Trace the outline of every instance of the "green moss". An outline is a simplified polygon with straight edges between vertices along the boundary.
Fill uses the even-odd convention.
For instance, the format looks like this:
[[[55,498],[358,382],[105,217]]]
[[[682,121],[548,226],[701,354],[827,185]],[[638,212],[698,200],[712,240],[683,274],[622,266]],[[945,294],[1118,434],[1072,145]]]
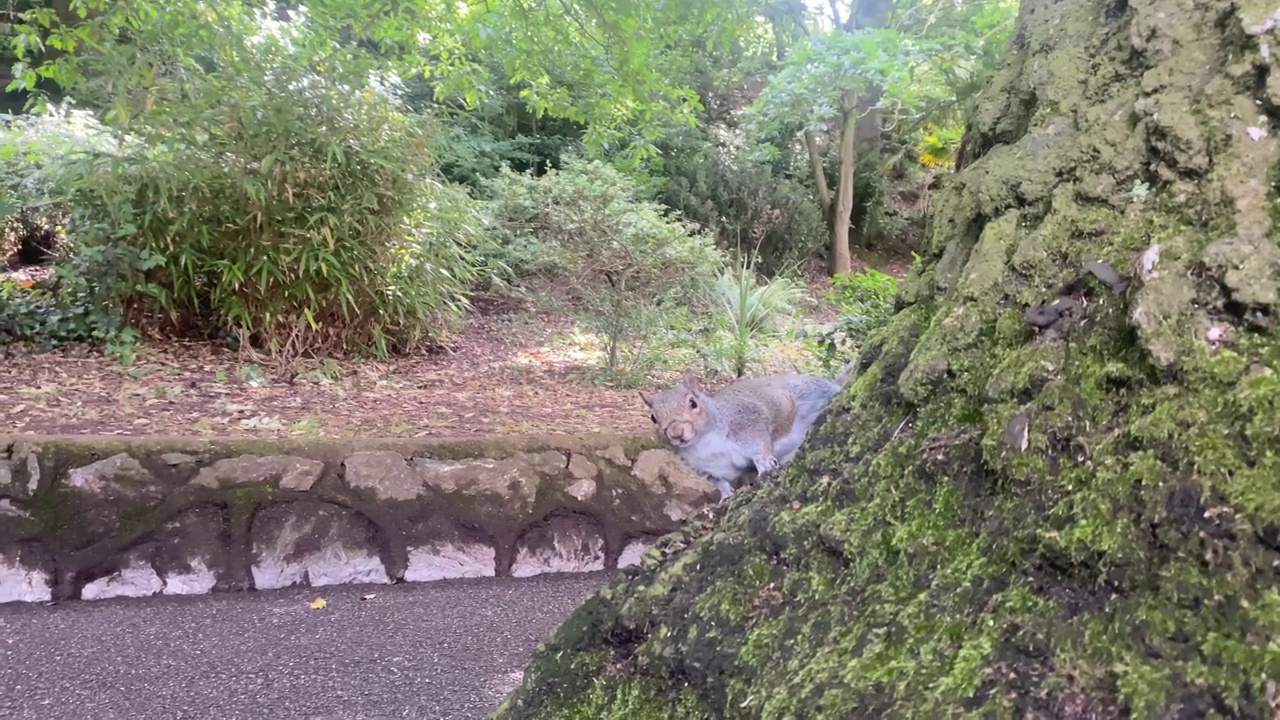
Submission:
[[[514,435],[460,439],[417,438],[363,439],[299,438],[243,438],[205,439],[192,437],[40,436],[0,435],[0,446],[15,442],[27,443],[36,448],[41,460],[42,472],[55,474],[66,469],[83,466],[118,453],[127,453],[140,458],[157,457],[165,453],[183,453],[208,458],[237,457],[241,455],[296,455],[332,463],[339,462],[352,452],[376,450],[397,451],[407,456],[424,455],[449,460],[477,458],[503,459],[517,453],[556,450],[568,452],[592,452],[614,445],[620,446],[628,456],[634,458],[640,451],[658,446],[657,440],[650,435],[619,435],[611,433],[586,433],[577,435]]]
[[[994,293],[1002,291],[1005,285],[1005,273],[1009,254],[1016,247],[1019,213],[1015,210],[1005,214],[985,226],[964,267],[959,290],[961,296],[973,300],[989,297]]]
[[[557,720],[698,720],[715,718],[700,704],[693,693],[687,691],[672,699],[665,684],[654,679],[639,677],[623,677],[617,682],[602,682],[591,686],[583,695],[555,708],[549,708],[533,717],[553,718]]]
[[[228,497],[230,506],[233,512],[240,514],[250,513],[261,504],[271,499],[277,492],[276,488],[268,485],[235,485],[225,491]]]
[[[52,535],[68,528],[64,522],[64,510],[58,494],[51,489],[43,489],[33,496],[30,505],[30,511],[33,519],[41,530],[41,534]]]
[[[965,385],[974,377],[988,373],[991,345],[995,332],[995,306],[974,302],[961,304],[949,304],[938,312],[933,322],[920,338],[898,382],[905,399],[920,405],[946,384],[955,381]]]
[[[148,507],[131,507],[122,511],[120,518],[118,534],[126,536],[131,536],[153,527],[157,524],[159,513],[156,508]]]
[[[924,271],[924,265],[916,264],[898,284],[898,298],[903,304],[912,305],[919,301],[923,296],[927,295],[933,282],[933,277],[931,273]]]
[[[1020,347],[1007,354],[994,371],[984,389],[984,395],[988,400],[998,402],[1013,399],[1026,394],[1034,395],[1047,384],[1060,379],[1065,371],[1067,352],[1065,346],[1054,344],[1042,344]]]

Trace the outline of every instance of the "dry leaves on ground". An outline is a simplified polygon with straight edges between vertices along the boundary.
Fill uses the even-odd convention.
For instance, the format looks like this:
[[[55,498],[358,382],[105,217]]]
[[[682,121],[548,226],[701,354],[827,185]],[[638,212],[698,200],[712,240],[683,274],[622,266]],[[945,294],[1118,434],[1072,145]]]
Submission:
[[[634,391],[593,387],[582,381],[581,359],[546,346],[551,333],[566,328],[566,322],[552,318],[509,315],[474,320],[448,353],[409,357],[387,362],[326,362],[290,378],[272,376],[229,351],[203,343],[170,343],[142,348],[131,367],[100,354],[74,350],[11,358],[0,364],[0,407],[5,407],[5,432],[65,434],[167,434],[225,436],[445,436],[539,432],[648,431],[648,422]]]
[[[385,362],[325,361],[288,377],[272,375],[233,352],[208,343],[163,343],[144,346],[129,367],[116,359],[80,349],[10,358],[0,361],[0,406],[6,410],[0,432],[71,434],[246,436],[406,437],[614,431],[624,433],[649,432],[649,419],[634,390],[593,386],[584,379],[586,367],[598,361],[578,345],[551,342],[557,333],[568,333],[573,324],[563,317],[527,311],[493,299],[481,306],[447,353],[413,356]],[[816,297],[829,285],[819,264],[806,269],[807,283]],[[820,323],[835,311],[826,300],[808,309]],[[885,270],[900,277],[906,270],[905,261]]]

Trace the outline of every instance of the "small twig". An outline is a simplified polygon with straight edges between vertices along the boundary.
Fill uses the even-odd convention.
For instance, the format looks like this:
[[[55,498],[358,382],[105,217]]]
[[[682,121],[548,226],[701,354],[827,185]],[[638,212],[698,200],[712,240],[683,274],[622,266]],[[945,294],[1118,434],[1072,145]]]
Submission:
[[[908,422],[912,418],[913,413],[909,413],[907,417],[901,423],[890,438],[889,442],[891,442],[897,437]]]

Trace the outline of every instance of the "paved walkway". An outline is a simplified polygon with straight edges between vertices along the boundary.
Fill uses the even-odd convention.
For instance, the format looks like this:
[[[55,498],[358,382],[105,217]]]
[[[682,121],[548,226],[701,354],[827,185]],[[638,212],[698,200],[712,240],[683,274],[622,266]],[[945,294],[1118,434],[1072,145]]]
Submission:
[[[518,680],[531,652],[587,595],[607,583],[608,573],[508,580],[485,579],[388,586],[342,586],[235,594],[71,602],[51,607],[11,604],[0,606],[0,718],[29,720],[378,720],[382,719],[449,720],[487,717]],[[308,604],[318,596],[328,600],[328,608],[314,611]]]

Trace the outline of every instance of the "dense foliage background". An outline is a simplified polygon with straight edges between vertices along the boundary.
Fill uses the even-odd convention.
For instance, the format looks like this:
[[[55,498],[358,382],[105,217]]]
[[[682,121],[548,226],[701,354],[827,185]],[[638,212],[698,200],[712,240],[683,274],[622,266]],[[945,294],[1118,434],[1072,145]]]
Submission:
[[[0,251],[13,266],[52,264],[39,281],[0,280],[0,345],[44,348],[88,340],[126,356],[142,338],[201,338],[281,360],[351,353],[385,357],[448,344],[477,294],[519,297],[567,311],[601,344],[604,376],[617,380],[693,359],[739,375],[761,359],[761,345],[782,332],[810,347],[804,364],[829,366],[889,312],[895,279],[851,261],[874,253],[908,254],[920,235],[929,193],[949,170],[973,96],[1006,43],[1015,3],[896,2],[805,5],[791,0],[648,2],[363,2],[11,0],[0,17],[9,76],[0,128]],[[835,275],[826,300],[839,310],[834,322],[787,325],[814,295],[804,279]]]

